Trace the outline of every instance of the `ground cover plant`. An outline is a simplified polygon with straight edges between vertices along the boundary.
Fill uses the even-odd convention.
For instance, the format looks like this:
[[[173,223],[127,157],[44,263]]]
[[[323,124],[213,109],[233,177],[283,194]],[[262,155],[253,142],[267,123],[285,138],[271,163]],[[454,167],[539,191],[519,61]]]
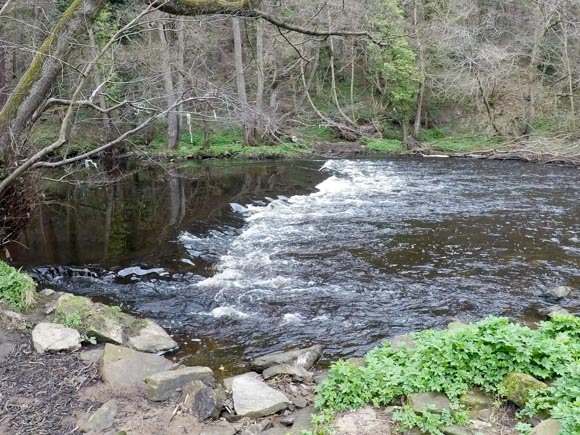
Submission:
[[[510,372],[524,373],[545,381],[554,381],[549,388],[534,391],[519,415],[523,422],[519,427],[523,433],[529,429],[526,418],[543,412],[562,423],[561,435],[580,434],[580,318],[570,315],[555,315],[550,321],[542,322],[536,330],[513,323],[505,318],[489,317],[481,321],[461,328],[441,331],[428,330],[410,335],[415,343],[414,347],[395,349],[388,341],[366,354],[364,366],[357,367],[344,361],[337,362],[331,368],[327,379],[318,389],[316,408],[324,414],[356,409],[367,405],[380,406],[392,404],[398,399],[412,393],[427,392],[441,392],[446,394],[453,403],[452,412],[440,414],[429,412],[418,414],[405,405],[394,413],[394,418],[404,430],[415,427],[426,433],[441,434],[441,427],[453,424],[469,425],[469,419],[459,403],[459,397],[474,386],[500,398],[505,393],[499,385]]]
[[[25,310],[34,304],[35,298],[35,283],[28,275],[20,271],[0,260],[0,300],[10,307],[19,310]]]

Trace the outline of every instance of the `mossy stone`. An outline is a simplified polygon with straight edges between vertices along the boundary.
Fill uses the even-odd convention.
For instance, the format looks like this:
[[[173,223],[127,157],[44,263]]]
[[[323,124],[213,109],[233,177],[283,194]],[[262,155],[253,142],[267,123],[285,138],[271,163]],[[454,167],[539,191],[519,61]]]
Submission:
[[[523,407],[526,403],[530,392],[535,390],[547,388],[546,384],[527,374],[521,373],[513,372],[508,374],[500,384],[500,391],[502,391],[505,397],[510,401],[521,407]]]

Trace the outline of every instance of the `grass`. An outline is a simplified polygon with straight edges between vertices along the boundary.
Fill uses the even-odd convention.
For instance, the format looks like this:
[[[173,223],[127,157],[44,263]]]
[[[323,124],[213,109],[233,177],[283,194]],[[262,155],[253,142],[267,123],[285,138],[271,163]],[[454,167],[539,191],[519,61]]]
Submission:
[[[405,149],[402,141],[395,139],[379,139],[371,138],[365,140],[367,150],[374,152],[385,153],[404,153]]]
[[[9,307],[22,311],[27,309],[34,305],[36,297],[36,286],[31,277],[0,260],[0,300],[4,301]]]
[[[328,415],[341,411],[357,409],[368,405],[377,406],[391,405],[408,394],[422,392],[443,392],[451,399],[453,412],[437,419],[430,412],[418,414],[408,407],[398,408],[393,417],[403,429],[419,428],[426,433],[442,435],[441,425],[457,424],[468,425],[469,421],[458,398],[471,388],[477,387],[498,397],[505,393],[500,387],[506,375],[513,372],[524,373],[545,381],[554,381],[549,388],[533,393],[525,407],[520,413],[520,418],[546,413],[562,423],[561,435],[571,435],[580,433],[580,331],[580,318],[570,315],[557,315],[548,322],[543,322],[534,330],[511,322],[507,319],[491,317],[459,329],[440,331],[429,330],[411,335],[415,343],[413,348],[394,349],[389,341],[370,351],[365,358],[365,365],[358,368],[342,360],[332,365],[326,381],[317,389],[316,407],[325,418],[317,417],[321,421],[328,421]],[[519,426],[524,434],[527,426],[525,422]],[[326,433],[324,428],[316,433]]]

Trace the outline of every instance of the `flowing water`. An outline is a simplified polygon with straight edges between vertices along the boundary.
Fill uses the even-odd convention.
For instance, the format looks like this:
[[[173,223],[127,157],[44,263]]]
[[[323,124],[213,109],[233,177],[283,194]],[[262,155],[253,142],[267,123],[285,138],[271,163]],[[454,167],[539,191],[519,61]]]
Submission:
[[[38,275],[45,285],[123,303],[126,309],[153,318],[174,331],[183,347],[176,357],[186,363],[224,364],[231,371],[239,370],[245,357],[298,345],[323,343],[328,357],[360,355],[387,337],[420,329],[444,327],[450,320],[474,321],[488,315],[504,315],[519,320],[535,319],[540,309],[554,303],[545,297],[545,290],[556,285],[576,286],[575,296],[562,304],[574,310],[580,307],[580,171],[573,168],[506,162],[436,159],[397,159],[389,160],[347,160],[252,163],[224,163],[164,171],[147,167],[97,189],[84,184],[60,189],[54,204],[43,207],[21,241],[30,249],[15,248],[14,257]]]

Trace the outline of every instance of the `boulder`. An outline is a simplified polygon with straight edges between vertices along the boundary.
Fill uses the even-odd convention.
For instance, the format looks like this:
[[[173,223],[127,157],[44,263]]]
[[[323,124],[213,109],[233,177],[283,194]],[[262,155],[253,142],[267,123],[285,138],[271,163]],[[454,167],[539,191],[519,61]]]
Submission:
[[[558,300],[566,298],[571,293],[572,289],[571,287],[565,286],[557,286],[547,290],[546,294],[550,297]]]
[[[563,315],[570,314],[570,312],[566,309],[558,305],[553,305],[544,310],[540,312],[550,318],[554,317],[554,315],[558,314]]]
[[[451,403],[445,394],[428,392],[429,393],[421,393],[409,394],[407,397],[407,402],[415,412],[420,413],[429,410],[436,413],[440,413],[451,408]]]
[[[468,428],[464,426],[456,425],[450,425],[452,426],[447,426],[442,428],[441,431],[446,435],[474,435],[474,432]]]
[[[287,408],[290,404],[290,400],[281,392],[270,387],[260,379],[250,375],[241,375],[233,378],[232,383],[232,393],[235,411],[238,415],[247,417],[256,418],[267,416]]]
[[[313,409],[310,407],[298,410],[291,415],[293,416],[285,417],[280,420],[281,426],[275,426],[262,433],[265,435],[301,435],[304,433],[309,433],[313,430],[312,421],[312,415]],[[292,421],[291,427],[285,426],[284,419],[288,422]]]
[[[157,373],[147,377],[144,380],[147,385],[147,396],[149,400],[156,401],[163,401],[181,396],[181,389],[187,384],[193,381],[200,381],[207,385],[212,385],[215,383],[213,372],[210,368],[204,367],[186,367],[184,368]]]
[[[123,343],[123,329],[122,325],[117,318],[109,316],[104,313],[96,313],[87,321],[86,334],[89,336],[95,337],[99,342],[105,342],[122,345]]]
[[[178,348],[178,343],[170,337],[168,333],[161,327],[151,320],[147,319],[135,335],[128,337],[128,345],[132,348],[139,351],[153,353],[173,351]]]
[[[383,434],[387,435],[391,433],[385,420],[381,419],[377,411],[371,407],[366,407],[356,411],[345,413],[336,418],[334,425],[336,435],[370,435]]]
[[[415,348],[416,344],[413,338],[409,335],[397,335],[390,340],[392,349],[396,351],[405,349],[410,350]]]
[[[559,435],[561,428],[561,424],[558,420],[552,419],[548,419],[543,421],[533,428],[530,435]]]
[[[182,404],[185,409],[189,409],[193,415],[201,422],[210,419],[217,419],[222,411],[225,397],[225,391],[221,390],[214,390],[201,381],[196,380],[189,383],[183,388],[182,397]]]
[[[270,354],[254,359],[251,363],[252,366],[256,371],[261,372],[273,366],[286,364],[304,368],[304,369],[309,370],[322,355],[322,348],[318,344],[309,348],[303,349],[298,349],[286,352],[278,352]]]
[[[521,407],[525,405],[527,401],[529,393],[534,390],[547,388],[546,384],[527,374],[513,372],[508,374],[500,384],[500,389],[508,400]]]
[[[104,350],[102,349],[92,349],[94,350],[89,350],[80,352],[79,357],[79,359],[83,362],[87,364],[98,364],[101,359],[103,355]]]
[[[262,374],[263,378],[267,380],[273,377],[281,375],[290,376],[294,382],[312,382],[312,374],[302,367],[285,364],[280,364],[267,368]]]
[[[461,330],[467,328],[469,325],[466,324],[458,321],[453,321],[448,324],[447,329],[450,331]]]
[[[100,365],[100,371],[103,382],[114,387],[132,385],[144,385],[144,378],[162,372],[166,371],[173,367],[174,363],[161,356],[140,352],[128,348],[106,343]]]
[[[269,419],[265,419],[258,422],[251,424],[243,429],[240,433],[240,435],[259,435],[264,433],[264,432],[272,427],[272,421]]]
[[[104,404],[87,419],[82,419],[76,424],[82,432],[97,432],[105,430],[109,428],[113,425],[115,417],[117,413],[117,402],[113,399]]]
[[[73,351],[81,348],[81,339],[78,331],[60,324],[52,323],[40,323],[32,330],[32,339],[35,350],[39,353],[58,351]]]
[[[40,291],[39,293],[41,296],[48,297],[53,295],[57,292],[51,289],[47,288]]]
[[[57,299],[56,314],[57,318],[64,319],[67,315],[74,314],[78,314],[82,318],[86,317],[92,309],[93,303],[89,298],[81,296],[76,296],[68,293],[64,293]]]
[[[226,378],[222,381],[226,389],[227,390],[231,392],[233,387],[233,383],[234,379],[240,376],[245,376],[252,377],[257,379],[261,378],[259,374],[255,372],[248,372],[237,376]]]
[[[352,358],[348,358],[345,362],[355,367],[355,368],[364,367],[366,364],[365,359],[361,357],[354,357]]]
[[[468,392],[461,396],[459,400],[462,405],[469,411],[471,418],[475,419],[489,414],[489,411],[494,407],[494,401],[484,392],[479,389],[475,388],[468,391]]]

